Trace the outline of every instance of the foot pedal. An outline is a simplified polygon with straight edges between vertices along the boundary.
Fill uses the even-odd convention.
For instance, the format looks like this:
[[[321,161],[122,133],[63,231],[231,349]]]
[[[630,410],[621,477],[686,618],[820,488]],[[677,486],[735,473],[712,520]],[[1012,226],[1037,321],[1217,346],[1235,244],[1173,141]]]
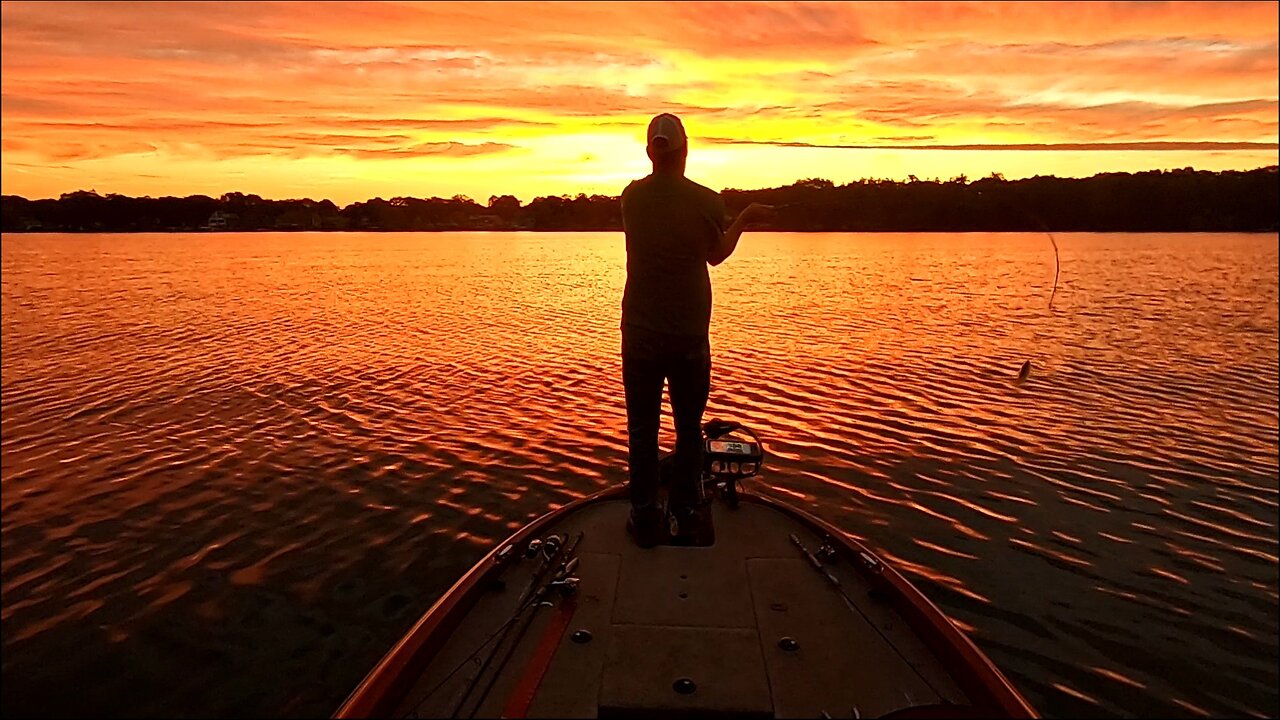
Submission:
[[[703,503],[687,508],[674,509],[668,513],[668,521],[670,525],[670,538],[668,544],[673,546],[694,547],[709,547],[715,544],[715,533],[711,503]]]

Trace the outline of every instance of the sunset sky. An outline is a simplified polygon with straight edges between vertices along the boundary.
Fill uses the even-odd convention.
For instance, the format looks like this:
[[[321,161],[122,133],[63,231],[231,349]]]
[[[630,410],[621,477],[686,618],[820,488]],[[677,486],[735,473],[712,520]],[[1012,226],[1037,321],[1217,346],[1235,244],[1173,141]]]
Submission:
[[[818,176],[842,183],[863,178],[1060,175],[1170,168],[1249,169],[1277,163],[1277,2],[957,3],[234,3],[2,3],[2,192],[36,199],[81,189],[150,196],[249,192],[272,198],[330,198],[341,205],[374,197],[467,195],[485,203],[490,195],[618,194],[626,182],[649,172],[643,149],[645,124],[657,111],[677,112],[690,132],[689,176],[716,189],[769,187]]]

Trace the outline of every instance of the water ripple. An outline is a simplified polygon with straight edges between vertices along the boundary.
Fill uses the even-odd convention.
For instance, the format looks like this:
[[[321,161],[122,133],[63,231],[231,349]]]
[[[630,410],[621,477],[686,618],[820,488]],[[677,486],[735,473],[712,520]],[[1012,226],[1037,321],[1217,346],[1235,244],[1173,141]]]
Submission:
[[[3,406],[0,442],[3,580],[3,714],[327,715],[419,614],[496,541],[535,516],[625,478],[626,437],[620,378],[618,304],[624,278],[623,245],[615,234],[12,235],[3,244]],[[1052,309],[1047,304],[1053,256],[1043,235],[846,235],[752,234],[715,276],[714,381],[707,416],[741,419],[768,440],[770,473],[756,488],[809,509],[880,549],[975,639],[1047,715],[1267,715],[1277,704],[1277,249],[1275,236],[1061,235],[1063,277]]]

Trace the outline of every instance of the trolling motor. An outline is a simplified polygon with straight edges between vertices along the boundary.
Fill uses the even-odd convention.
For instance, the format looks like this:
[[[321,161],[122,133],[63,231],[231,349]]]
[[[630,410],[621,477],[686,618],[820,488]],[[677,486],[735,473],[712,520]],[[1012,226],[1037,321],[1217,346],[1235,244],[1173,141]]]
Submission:
[[[735,508],[738,503],[738,483],[741,479],[757,475],[762,468],[764,457],[764,445],[752,430],[737,422],[714,419],[703,424],[703,456],[702,489],[703,493],[713,492],[719,495],[728,507]]]

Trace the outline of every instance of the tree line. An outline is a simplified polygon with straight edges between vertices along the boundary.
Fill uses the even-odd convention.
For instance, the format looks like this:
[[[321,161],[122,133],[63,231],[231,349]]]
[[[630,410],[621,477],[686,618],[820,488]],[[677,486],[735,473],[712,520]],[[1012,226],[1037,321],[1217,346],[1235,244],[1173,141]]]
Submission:
[[[780,231],[838,231],[861,232],[927,231],[1196,232],[1202,231],[1241,232],[1276,231],[1279,202],[1276,165],[1248,171],[1153,170],[1135,173],[1105,173],[1086,178],[1035,177],[1010,181],[997,174],[975,180],[960,175],[947,180],[910,178],[906,181],[867,179],[840,185],[824,179],[804,179],[786,186],[754,190],[725,189],[722,194],[732,214],[754,201],[776,206],[777,213],[763,228]],[[493,196],[483,205],[461,194],[448,198],[377,198],[339,208],[331,200],[272,200],[236,192],[220,196],[134,197],[80,190],[52,199],[29,200],[15,195],[0,196],[0,231],[115,232],[314,230],[427,231],[452,230],[621,231],[620,203],[617,196],[590,195],[537,197],[525,205],[512,195]]]

